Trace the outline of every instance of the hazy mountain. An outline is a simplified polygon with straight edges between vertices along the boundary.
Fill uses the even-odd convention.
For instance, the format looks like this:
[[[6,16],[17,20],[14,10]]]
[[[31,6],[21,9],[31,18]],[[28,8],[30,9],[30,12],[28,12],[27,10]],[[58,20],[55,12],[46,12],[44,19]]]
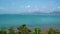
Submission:
[[[48,13],[41,12],[37,11],[33,12],[23,13],[24,14],[60,14],[60,11],[55,11]]]
[[[54,12],[50,12],[50,14],[60,14],[60,11],[52,11]]]
[[[48,13],[38,12],[34,12],[31,14],[60,14],[60,11],[55,11]]]

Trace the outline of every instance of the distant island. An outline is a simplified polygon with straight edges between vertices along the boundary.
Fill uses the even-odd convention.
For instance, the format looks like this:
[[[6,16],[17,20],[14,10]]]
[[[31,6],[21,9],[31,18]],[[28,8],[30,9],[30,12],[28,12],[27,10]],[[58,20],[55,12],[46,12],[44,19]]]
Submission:
[[[60,14],[60,11],[55,11],[47,13],[42,12],[38,11],[34,11],[34,12],[22,13],[20,14],[39,14],[37,15],[42,14]]]
[[[35,12],[28,12],[18,13],[19,16],[20,15],[51,15],[49,14],[55,15],[60,14],[60,11],[54,11],[47,13],[42,12],[38,11],[33,11]],[[8,14],[0,14],[1,15],[10,15]],[[17,15],[17,14],[9,14],[12,15]]]
[[[50,14],[60,14],[60,11],[52,11],[54,12],[50,12]]]

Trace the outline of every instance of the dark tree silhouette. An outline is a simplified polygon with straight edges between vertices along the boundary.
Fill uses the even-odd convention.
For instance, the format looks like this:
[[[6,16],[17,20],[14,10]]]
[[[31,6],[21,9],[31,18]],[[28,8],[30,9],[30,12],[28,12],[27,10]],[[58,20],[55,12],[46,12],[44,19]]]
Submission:
[[[19,30],[19,34],[30,34],[31,30],[28,29],[24,23],[23,25],[17,28]]]

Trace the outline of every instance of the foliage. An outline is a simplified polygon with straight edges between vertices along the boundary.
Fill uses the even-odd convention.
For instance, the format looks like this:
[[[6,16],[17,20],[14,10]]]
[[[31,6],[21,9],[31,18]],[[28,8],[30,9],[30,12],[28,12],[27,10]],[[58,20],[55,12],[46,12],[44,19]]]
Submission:
[[[50,28],[48,32],[48,34],[56,34],[56,31],[54,29]]]
[[[40,28],[35,28],[35,30],[33,34],[41,34],[41,32]]]
[[[23,24],[23,25],[17,28],[18,29],[20,34],[30,34],[31,31],[27,28],[25,24]]]
[[[42,34],[41,29],[39,28],[35,28],[35,29],[31,31],[26,25],[27,24],[24,24],[17,28],[17,31],[15,31],[13,27],[11,27],[8,29],[3,28],[0,30],[0,34]],[[59,30],[55,30],[51,28],[50,27],[46,34],[60,34],[60,31]],[[8,31],[7,32],[7,30],[8,30]],[[34,31],[34,32],[33,33],[33,31]]]
[[[0,30],[0,34],[7,34],[6,29],[5,30],[4,28]]]
[[[9,30],[9,33],[7,34],[15,34],[13,27],[12,26]]]

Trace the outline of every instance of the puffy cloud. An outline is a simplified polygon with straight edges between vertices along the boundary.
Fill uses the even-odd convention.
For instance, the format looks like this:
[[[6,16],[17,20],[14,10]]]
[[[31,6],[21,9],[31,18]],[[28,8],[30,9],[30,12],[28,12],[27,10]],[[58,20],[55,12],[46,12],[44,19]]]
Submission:
[[[26,5],[25,8],[30,8],[32,6],[30,5]]]

